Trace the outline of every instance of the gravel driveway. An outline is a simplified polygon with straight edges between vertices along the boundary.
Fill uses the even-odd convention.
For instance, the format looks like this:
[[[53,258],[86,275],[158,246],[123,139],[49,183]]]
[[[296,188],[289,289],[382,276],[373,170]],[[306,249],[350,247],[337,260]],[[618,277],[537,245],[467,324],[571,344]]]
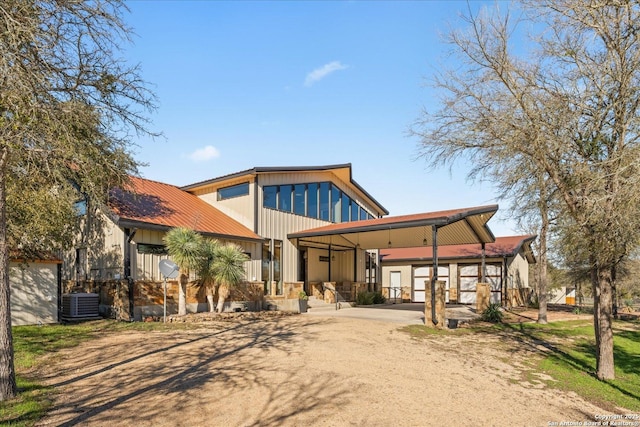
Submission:
[[[106,335],[81,346],[53,355],[43,376],[58,391],[53,408],[40,425],[129,426],[425,426],[437,425],[486,426],[547,426],[549,422],[584,422],[604,412],[574,395],[548,389],[525,372],[523,362],[530,355],[527,349],[506,344],[495,337],[462,335],[422,341],[412,338],[395,323],[315,315],[285,317],[238,323],[206,323],[206,329],[169,332],[132,332]]]

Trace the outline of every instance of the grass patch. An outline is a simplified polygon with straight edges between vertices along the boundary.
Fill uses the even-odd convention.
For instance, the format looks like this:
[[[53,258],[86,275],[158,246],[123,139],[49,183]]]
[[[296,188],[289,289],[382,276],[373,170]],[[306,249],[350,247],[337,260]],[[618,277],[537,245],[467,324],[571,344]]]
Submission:
[[[51,405],[51,396],[53,389],[42,385],[30,375],[30,371],[39,368],[45,360],[44,356],[49,355],[63,349],[74,347],[101,334],[130,331],[172,331],[198,328],[203,325],[191,323],[176,323],[168,324],[153,322],[135,322],[131,323],[108,320],[100,320],[73,324],[66,324],[35,326],[20,326],[12,328],[14,344],[14,360],[18,390],[19,395],[15,399],[0,403],[0,425],[23,426],[32,426],[42,417]]]
[[[412,325],[400,329],[416,338],[437,339],[443,336],[455,337],[461,334],[487,334],[499,337],[501,343],[507,344],[511,348],[525,346],[536,351],[538,355],[526,361],[528,372],[523,372],[523,380],[532,381],[536,371],[548,375],[552,380],[546,381],[536,377],[537,382],[544,382],[547,387],[574,392],[589,401],[605,409],[615,412],[620,408],[635,412],[640,411],[640,321],[614,321],[614,353],[616,378],[612,381],[599,381],[596,376],[595,338],[591,320],[574,320],[549,323],[545,325],[534,323],[509,323],[489,324],[482,322],[471,322],[468,328],[452,330],[439,330],[419,325]]]
[[[502,329],[503,333],[513,335],[514,339],[540,345],[546,349],[534,363],[533,370],[545,373],[555,380],[547,382],[547,386],[568,391],[572,391],[603,408],[614,411],[619,407],[634,411],[640,411],[640,323],[616,321],[614,325],[614,354],[616,379],[612,381],[599,381],[596,376],[595,338],[591,320],[576,320],[549,323],[544,325],[534,323],[504,324]],[[486,327],[482,332],[487,332]]]

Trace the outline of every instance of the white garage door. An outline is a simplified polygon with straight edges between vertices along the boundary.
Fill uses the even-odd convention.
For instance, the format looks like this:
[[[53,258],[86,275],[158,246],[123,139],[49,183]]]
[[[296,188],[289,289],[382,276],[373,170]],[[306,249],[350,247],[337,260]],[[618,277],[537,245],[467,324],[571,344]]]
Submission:
[[[432,267],[415,267],[413,275],[413,289],[412,302],[425,302],[426,295],[425,282],[426,280],[430,284]],[[438,280],[441,280],[445,282],[446,295],[445,296],[447,304],[449,301],[449,266],[438,266]]]

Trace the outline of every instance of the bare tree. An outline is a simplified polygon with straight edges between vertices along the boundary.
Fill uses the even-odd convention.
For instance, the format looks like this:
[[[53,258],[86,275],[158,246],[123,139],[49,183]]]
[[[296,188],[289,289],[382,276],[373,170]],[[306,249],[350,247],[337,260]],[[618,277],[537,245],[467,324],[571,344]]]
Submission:
[[[136,173],[138,165],[130,151],[132,137],[141,133],[149,135],[147,113],[154,107],[154,95],[147,90],[137,67],[129,65],[117,55],[129,39],[130,31],[122,21],[122,15],[126,8],[120,0],[81,1],[69,0],[2,0],[0,7],[0,401],[15,396],[16,390],[11,327],[8,258],[9,248],[25,251],[62,248],[69,244],[72,230],[65,227],[73,213],[73,202],[80,199],[104,203],[111,188],[124,186],[129,175]]]
[[[596,339],[597,375],[600,379],[614,379],[612,315],[612,274],[618,264],[639,241],[640,198],[636,190],[639,181],[640,139],[640,44],[638,38],[640,23],[640,5],[627,1],[537,0],[521,2],[523,15],[512,23],[510,12],[467,16],[468,32],[450,32],[449,40],[464,65],[438,78],[436,84],[443,92],[442,109],[423,118],[422,145],[425,154],[447,158],[470,152],[476,157],[486,156],[495,164],[510,158],[510,166],[526,168],[547,177],[558,201],[559,213],[572,221],[588,256],[594,295],[594,326]],[[516,30],[524,22],[539,32],[527,40],[529,55],[517,54],[523,45],[513,46],[513,38],[523,35]]]

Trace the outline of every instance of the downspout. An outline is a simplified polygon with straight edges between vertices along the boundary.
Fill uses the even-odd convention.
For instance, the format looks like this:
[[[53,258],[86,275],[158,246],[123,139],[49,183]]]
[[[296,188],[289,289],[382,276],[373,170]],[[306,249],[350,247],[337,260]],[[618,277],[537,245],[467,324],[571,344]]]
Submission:
[[[61,317],[62,303],[62,263],[58,263],[60,264],[57,264],[57,288],[58,286],[57,293],[57,322],[61,321],[60,315]]]
[[[502,280],[503,286],[502,284],[503,292],[504,292],[502,300],[503,300],[504,307],[507,307],[508,297],[508,290],[507,286],[508,286],[507,264],[507,258],[505,255],[503,258]]]
[[[438,279],[438,265],[437,242],[437,226],[433,224],[432,229],[432,241],[433,263],[433,271],[431,283],[431,313],[432,323],[437,326],[438,322],[436,315],[436,297],[435,293],[436,289],[436,282]]]
[[[353,281],[356,282],[358,282],[358,264],[357,260],[358,256],[358,251],[357,247],[354,247],[354,260],[353,265],[354,269],[354,273],[353,277],[354,277]]]
[[[258,219],[259,213],[259,203],[258,205],[259,199],[258,195],[259,197],[258,191],[259,193],[258,175],[255,176],[254,187],[254,233],[258,235],[259,235],[259,217]]]
[[[329,244],[328,249],[328,282],[331,282],[331,266],[332,258],[331,260],[332,254],[332,248],[331,244]]]
[[[124,228],[124,235],[125,239],[124,244],[124,279],[126,279],[128,284],[128,291],[129,309],[130,321],[133,321],[134,317],[134,291],[133,287],[134,283],[133,279],[131,276],[131,250],[130,246],[133,239],[136,233],[137,229]]]

